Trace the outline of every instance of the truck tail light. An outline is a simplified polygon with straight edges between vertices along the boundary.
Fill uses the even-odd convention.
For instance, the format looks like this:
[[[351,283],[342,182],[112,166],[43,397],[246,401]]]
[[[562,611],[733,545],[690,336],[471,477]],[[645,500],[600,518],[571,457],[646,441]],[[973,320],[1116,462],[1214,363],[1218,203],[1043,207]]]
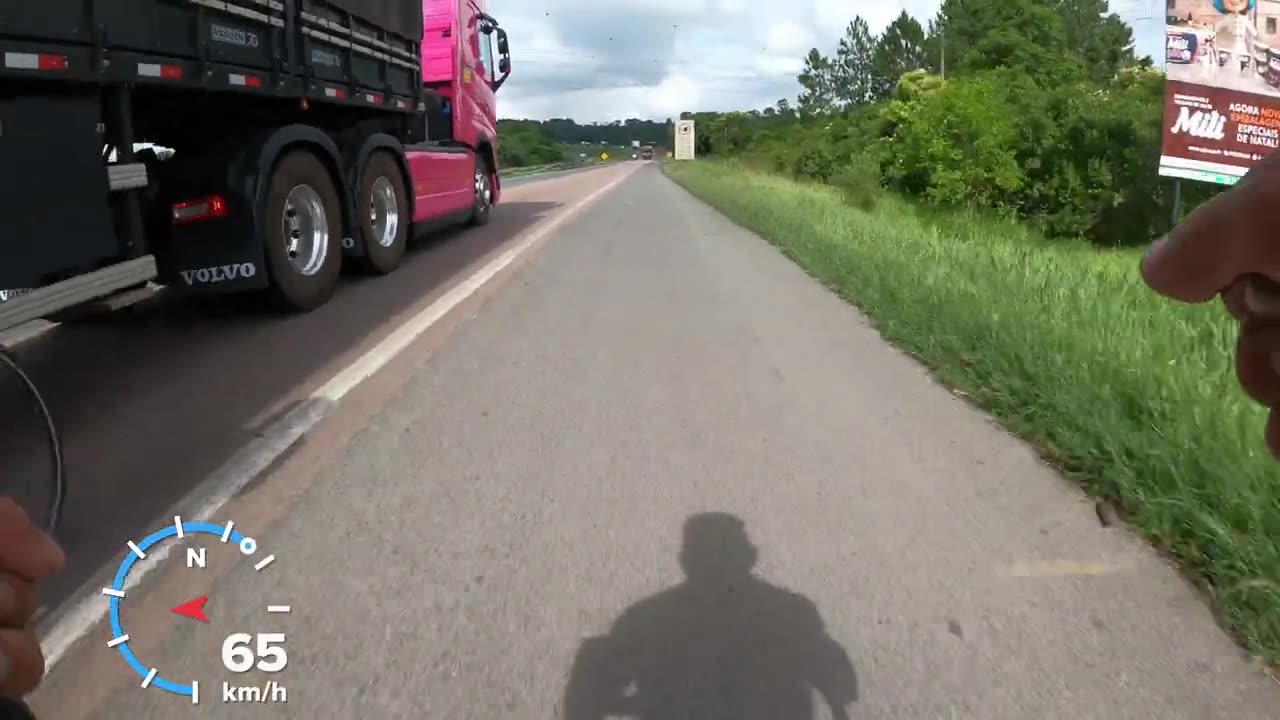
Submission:
[[[172,218],[175,225],[212,219],[224,218],[228,216],[227,204],[221,195],[212,195],[199,199],[172,204]]]

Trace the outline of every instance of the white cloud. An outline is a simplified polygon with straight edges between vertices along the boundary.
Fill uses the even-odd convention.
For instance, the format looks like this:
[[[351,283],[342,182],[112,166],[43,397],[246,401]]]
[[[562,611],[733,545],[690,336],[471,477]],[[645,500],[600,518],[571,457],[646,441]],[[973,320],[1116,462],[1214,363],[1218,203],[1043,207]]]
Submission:
[[[814,33],[812,29],[801,25],[793,21],[787,20],[771,26],[766,33],[765,46],[772,53],[803,54],[813,45]]]
[[[796,77],[803,66],[803,57],[812,46],[831,54],[849,21],[860,14],[877,33],[904,10],[924,24],[937,13],[939,0],[632,0],[489,0],[489,10],[510,34],[513,74],[498,96],[501,117],[570,117],[581,122],[634,118],[673,119],[684,111],[762,108],[784,97],[794,101],[800,90]],[[1163,15],[1159,0],[1140,0],[1128,4],[1112,3],[1135,17]],[[1134,33],[1140,49],[1150,53],[1152,28],[1138,24]]]
[[[880,2],[856,3],[851,0],[813,0],[814,16],[816,23],[823,27],[835,28],[838,33],[851,21],[855,15],[862,14],[865,18],[869,12],[875,12],[879,6],[885,4]],[[863,5],[861,9],[854,9],[856,5]]]

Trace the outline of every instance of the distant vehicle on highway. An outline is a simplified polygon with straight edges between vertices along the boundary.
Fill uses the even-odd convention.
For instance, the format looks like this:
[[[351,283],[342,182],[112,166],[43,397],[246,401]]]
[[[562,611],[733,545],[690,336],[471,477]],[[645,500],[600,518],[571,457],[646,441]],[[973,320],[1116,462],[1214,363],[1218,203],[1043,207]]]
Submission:
[[[374,274],[389,274],[401,263],[410,231],[450,223],[484,224],[500,194],[495,94],[512,71],[507,34],[484,9],[485,0],[302,0],[202,3],[137,0],[124,4],[48,3],[32,7],[0,25],[0,164],[17,172],[0,198],[0,215],[7,221],[0,246],[1,330],[152,282],[208,293],[270,289],[285,307],[302,311],[318,307],[333,295],[342,265],[355,262]],[[140,25],[136,13],[145,8],[151,21]]]
[[[653,160],[653,146],[644,146],[641,151],[641,158],[644,160]]]

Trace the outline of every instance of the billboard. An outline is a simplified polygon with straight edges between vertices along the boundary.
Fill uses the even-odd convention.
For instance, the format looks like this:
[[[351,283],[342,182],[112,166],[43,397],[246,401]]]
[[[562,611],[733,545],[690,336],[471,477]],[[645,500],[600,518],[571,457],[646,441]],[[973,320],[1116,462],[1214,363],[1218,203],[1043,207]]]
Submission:
[[[674,159],[679,160],[690,160],[694,159],[694,138],[695,136],[693,120],[681,120],[676,122],[675,127],[675,150]]]
[[[1164,124],[1159,174],[1231,185],[1280,144],[1280,21],[1280,0],[1168,0],[1165,33],[1167,76],[1163,116]]]

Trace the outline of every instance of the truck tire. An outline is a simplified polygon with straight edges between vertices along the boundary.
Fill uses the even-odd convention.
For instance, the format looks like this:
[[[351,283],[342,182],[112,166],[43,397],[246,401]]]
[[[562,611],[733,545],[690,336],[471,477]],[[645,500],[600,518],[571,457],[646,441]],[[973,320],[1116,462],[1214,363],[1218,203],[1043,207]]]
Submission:
[[[272,288],[279,302],[290,310],[309,311],[325,303],[335,292],[341,268],[342,219],[339,200],[330,173],[324,164],[308,150],[293,150],[284,155],[275,165],[270,178],[262,221],[261,235]]]
[[[486,225],[489,221],[492,202],[491,170],[487,159],[483,154],[475,154],[474,186],[474,197],[472,213],[468,224],[474,226]]]
[[[358,190],[357,204],[360,214],[359,232],[364,253],[364,264],[369,271],[381,275],[389,274],[401,264],[407,245],[410,220],[408,200],[399,166],[388,152],[378,151],[370,157],[362,174]]]

